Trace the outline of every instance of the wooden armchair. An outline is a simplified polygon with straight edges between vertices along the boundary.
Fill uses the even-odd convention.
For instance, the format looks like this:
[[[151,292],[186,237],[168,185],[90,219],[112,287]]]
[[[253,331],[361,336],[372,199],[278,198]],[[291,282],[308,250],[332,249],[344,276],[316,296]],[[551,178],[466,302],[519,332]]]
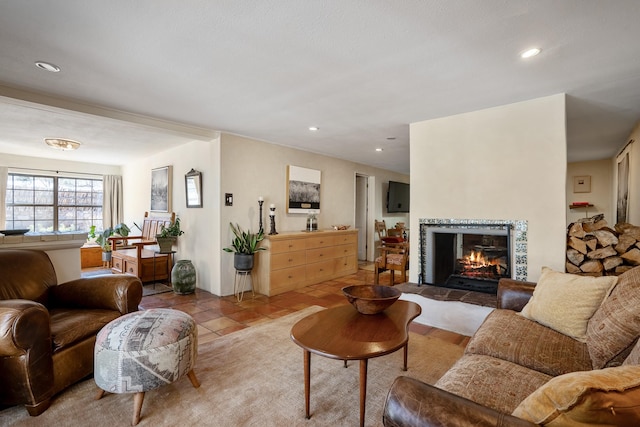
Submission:
[[[150,217],[148,212],[145,212],[141,236],[116,237],[109,238],[112,246],[112,272],[131,274],[137,277],[143,282],[159,280],[170,280],[171,269],[173,264],[172,253],[160,253],[156,240],[156,236],[161,230],[162,226],[169,227],[175,220],[175,212],[167,217]],[[124,247],[118,247],[118,242],[124,240]]]
[[[407,276],[406,272],[409,265],[408,261],[409,253],[409,247],[407,243],[403,245],[395,246],[383,246],[379,248],[381,255],[376,258],[374,269],[375,274],[374,279],[374,284],[379,284],[379,277],[380,273],[389,270],[390,274],[390,286],[394,286],[394,275],[395,271],[400,271],[403,283],[407,281]]]
[[[384,220],[380,221],[375,220],[375,229],[378,235],[380,242],[382,247],[389,246],[394,247],[405,246],[405,242],[402,233],[402,229],[395,229],[397,228],[387,229],[386,224]]]

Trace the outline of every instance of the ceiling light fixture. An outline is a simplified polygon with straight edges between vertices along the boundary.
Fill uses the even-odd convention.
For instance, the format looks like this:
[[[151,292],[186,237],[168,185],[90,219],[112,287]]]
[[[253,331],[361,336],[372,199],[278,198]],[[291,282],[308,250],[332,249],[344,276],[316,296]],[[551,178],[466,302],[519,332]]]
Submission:
[[[309,129],[309,131],[313,131],[314,132],[319,130],[319,127],[315,126],[311,126],[307,129]]]
[[[386,139],[390,141],[396,140],[396,137],[387,137]]]
[[[376,148],[375,151],[378,152],[382,152],[383,150],[383,148]]]
[[[76,141],[60,138],[45,138],[44,141],[46,144],[52,148],[62,150],[74,150],[78,149],[81,145],[81,143]]]
[[[525,51],[524,51],[520,54],[521,58],[526,59],[533,57],[537,55],[541,52],[541,49],[537,48],[532,48]]]
[[[56,73],[61,71],[61,68],[54,64],[48,62],[42,61],[36,61],[35,64],[38,68],[51,72]]]

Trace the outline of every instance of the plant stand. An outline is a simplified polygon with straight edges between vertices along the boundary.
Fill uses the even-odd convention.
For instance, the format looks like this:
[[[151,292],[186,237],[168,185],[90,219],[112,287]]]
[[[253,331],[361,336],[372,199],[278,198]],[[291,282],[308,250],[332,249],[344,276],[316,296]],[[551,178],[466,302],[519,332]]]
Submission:
[[[234,283],[234,294],[238,302],[242,301],[244,293],[245,292],[248,280],[251,280],[251,285],[252,297],[255,298],[255,293],[253,283],[253,279],[251,275],[252,271],[250,270],[236,270],[235,274]]]

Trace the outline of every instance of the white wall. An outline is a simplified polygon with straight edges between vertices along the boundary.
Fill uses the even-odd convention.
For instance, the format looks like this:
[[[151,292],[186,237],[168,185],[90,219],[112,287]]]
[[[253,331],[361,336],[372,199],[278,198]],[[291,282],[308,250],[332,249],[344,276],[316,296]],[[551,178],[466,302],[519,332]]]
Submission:
[[[614,225],[616,221],[613,202],[611,195],[613,191],[613,166],[610,158],[601,160],[568,163],[567,170],[566,192],[567,196],[566,209],[567,225],[587,216],[591,217],[597,214],[604,214],[604,219],[608,222],[610,226]],[[588,193],[574,193],[574,176],[591,176],[591,191]],[[570,209],[569,205],[574,202],[581,202],[583,201],[589,202],[595,206],[587,208]]]
[[[172,210],[180,219],[184,235],[178,238],[175,260],[188,259],[193,262],[197,273],[197,287],[216,294],[220,292],[219,273],[219,249],[221,245],[217,224],[219,223],[219,139],[208,141],[194,141],[167,151],[158,153],[123,166],[123,199],[125,223],[132,225],[134,221],[141,226],[145,212],[150,210],[151,169],[170,165],[173,167],[172,192]],[[203,208],[186,208],[185,189],[185,174],[192,169],[202,172],[203,186]],[[158,216],[163,214],[151,213]]]
[[[566,181],[567,171],[565,109],[565,94],[558,95],[437,119],[411,124],[410,130],[411,170],[411,229],[417,231],[419,218],[528,220],[528,280],[537,281],[542,265],[564,271],[566,223],[566,202],[565,185],[557,185]],[[418,281],[418,250],[412,250],[410,280]],[[418,232],[411,233],[411,247],[419,248]]]
[[[268,214],[268,207],[272,202],[276,207],[276,228],[278,232],[304,230],[306,214],[286,214],[286,182],[287,164],[321,171],[321,213],[317,216],[320,229],[326,229],[335,224],[345,224],[355,227],[355,187],[356,173],[375,177],[375,188],[372,193],[375,199],[373,217],[386,219],[389,226],[399,221],[408,222],[408,215],[399,215],[389,216],[386,212],[386,189],[389,180],[408,182],[408,176],[364,165],[286,147],[262,142],[224,133],[221,138],[221,185],[220,192],[223,199],[225,193],[233,193],[233,207],[226,207],[221,199],[221,226],[222,246],[229,246],[232,236],[228,223],[237,223],[242,227],[257,231],[259,222],[259,207],[257,202],[259,195],[264,197],[263,225],[266,233],[270,230]],[[233,281],[234,273],[232,255],[223,251],[221,259],[222,270],[220,278],[222,296],[233,293]],[[370,245],[373,245],[373,231],[370,235]]]

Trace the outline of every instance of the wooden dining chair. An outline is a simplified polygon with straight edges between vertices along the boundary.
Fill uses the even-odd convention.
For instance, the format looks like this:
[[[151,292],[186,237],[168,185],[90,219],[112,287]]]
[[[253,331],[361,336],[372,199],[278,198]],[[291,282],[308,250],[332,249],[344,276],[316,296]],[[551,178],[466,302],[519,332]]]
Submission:
[[[380,252],[380,256],[376,258],[374,268],[374,284],[379,284],[379,274],[388,270],[390,273],[390,280],[389,285],[394,286],[395,274],[396,271],[400,272],[403,283],[407,281],[407,270],[409,266],[409,245],[405,243],[405,244],[394,246],[382,246],[379,248]]]

